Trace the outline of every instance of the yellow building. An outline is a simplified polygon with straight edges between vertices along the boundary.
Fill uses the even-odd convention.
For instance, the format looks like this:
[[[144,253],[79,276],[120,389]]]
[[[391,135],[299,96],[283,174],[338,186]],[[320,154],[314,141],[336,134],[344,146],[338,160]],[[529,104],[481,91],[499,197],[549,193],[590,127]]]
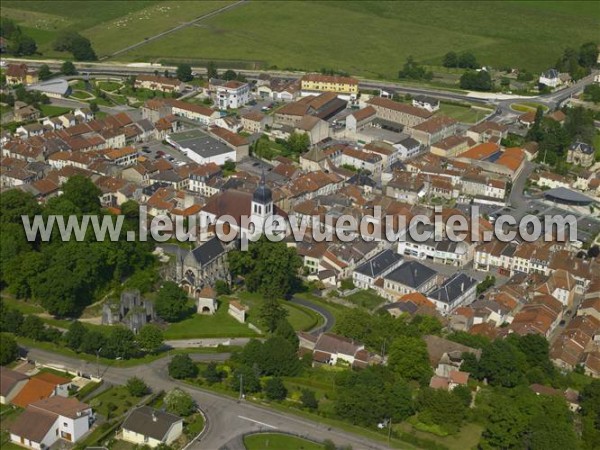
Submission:
[[[358,94],[358,80],[350,77],[332,76],[317,74],[306,74],[301,80],[301,87],[302,91],[334,92],[337,93],[354,95]]]

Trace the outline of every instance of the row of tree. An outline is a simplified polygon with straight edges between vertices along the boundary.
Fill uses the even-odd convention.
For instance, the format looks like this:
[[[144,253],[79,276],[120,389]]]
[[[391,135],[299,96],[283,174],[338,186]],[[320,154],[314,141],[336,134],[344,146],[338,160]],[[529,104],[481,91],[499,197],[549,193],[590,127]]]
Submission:
[[[93,61],[97,60],[96,54],[92,47],[90,40],[74,31],[62,31],[53,43],[53,50],[60,52],[70,52],[75,60],[80,61]]]
[[[593,42],[589,42],[580,46],[580,49],[566,48],[561,56],[557,61],[555,67],[560,72],[569,73],[573,80],[578,80],[588,75],[593,67],[597,66],[597,62],[599,53],[597,44]]]
[[[37,50],[37,45],[34,39],[24,33],[22,30],[13,20],[3,17],[0,23],[0,35],[6,42],[6,52],[11,55],[16,56],[27,56],[35,54]]]

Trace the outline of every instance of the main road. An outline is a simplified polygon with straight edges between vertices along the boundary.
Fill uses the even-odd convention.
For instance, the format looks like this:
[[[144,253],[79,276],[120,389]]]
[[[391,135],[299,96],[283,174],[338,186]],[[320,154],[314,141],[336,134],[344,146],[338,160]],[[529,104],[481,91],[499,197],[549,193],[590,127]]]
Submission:
[[[226,445],[232,450],[244,449],[231,447],[231,441],[237,436],[256,431],[278,431],[291,433],[321,441],[331,439],[338,445],[349,445],[356,449],[368,449],[381,450],[389,448],[378,442],[310,420],[257,405],[244,400],[240,401],[230,397],[218,394],[169,378],[167,366],[169,358],[165,357],[148,364],[127,368],[120,368],[96,364],[38,349],[30,348],[28,352],[28,358],[40,363],[49,364],[87,373],[99,372],[106,381],[113,384],[122,385],[131,377],[136,376],[141,378],[156,392],[162,390],[167,391],[176,387],[186,391],[192,396],[207,417],[206,429],[202,436],[189,447],[194,450],[198,449],[217,450]],[[197,361],[224,360],[229,359],[229,354],[193,354],[189,355]]]

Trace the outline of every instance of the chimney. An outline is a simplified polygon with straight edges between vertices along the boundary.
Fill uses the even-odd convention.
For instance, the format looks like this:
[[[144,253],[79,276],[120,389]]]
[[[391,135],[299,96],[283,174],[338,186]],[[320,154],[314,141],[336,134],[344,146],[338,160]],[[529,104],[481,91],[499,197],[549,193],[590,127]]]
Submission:
[[[152,420],[153,422],[157,422],[157,417],[155,413],[155,411],[153,411],[152,414]]]
[[[461,284],[461,293],[464,293],[464,288],[465,286],[463,281]]]

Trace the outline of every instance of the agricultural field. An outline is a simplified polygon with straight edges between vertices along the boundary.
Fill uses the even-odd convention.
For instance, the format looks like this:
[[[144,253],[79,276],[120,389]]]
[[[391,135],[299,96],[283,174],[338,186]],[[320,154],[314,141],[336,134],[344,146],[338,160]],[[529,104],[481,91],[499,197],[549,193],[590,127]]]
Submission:
[[[189,27],[119,56],[123,59],[144,61],[160,59],[198,61],[247,61],[247,67],[271,67],[316,70],[327,67],[373,78],[394,78],[409,54],[425,64],[439,65],[444,54],[449,51],[472,51],[484,65],[517,67],[540,71],[552,65],[566,46],[577,47],[587,41],[597,39],[596,31],[600,25],[600,11],[592,3],[576,2],[460,2],[315,2],[306,3],[294,1],[277,4],[276,8],[268,2],[255,1],[203,21],[201,26]],[[353,30],[360,30],[360,39],[351,38]]]
[[[188,1],[184,2],[166,1],[84,1],[80,2],[62,1],[7,1],[2,3],[2,17],[12,18],[19,23],[25,32],[37,41],[39,49],[44,56],[57,57],[65,55],[52,50],[52,43],[61,30],[76,30],[91,40],[99,58],[118,50],[141,41],[150,35],[156,34],[186,22],[229,3],[228,1]]]

